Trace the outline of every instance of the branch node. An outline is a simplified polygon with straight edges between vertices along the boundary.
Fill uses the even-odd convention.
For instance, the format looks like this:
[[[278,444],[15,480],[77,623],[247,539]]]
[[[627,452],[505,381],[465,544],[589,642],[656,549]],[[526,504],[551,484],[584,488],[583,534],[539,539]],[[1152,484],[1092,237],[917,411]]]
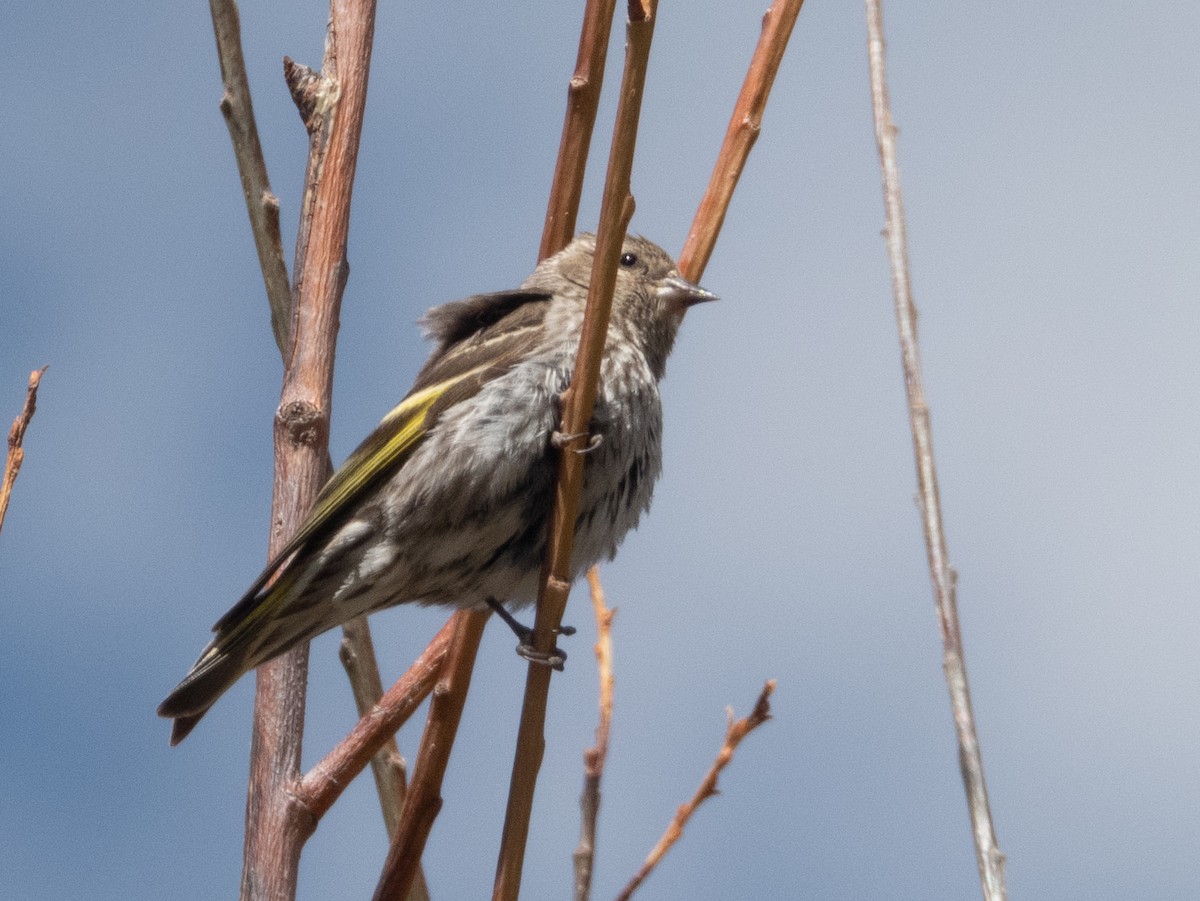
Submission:
[[[298,784],[285,789],[287,807],[289,812],[287,816],[290,824],[294,825],[298,833],[306,839],[315,833],[321,815],[310,806],[306,797],[295,792]]]
[[[285,402],[278,410],[276,416],[277,427],[281,428],[291,444],[295,446],[320,446],[327,440],[329,417],[310,401],[302,400]]]
[[[283,62],[285,81],[307,131],[311,134],[316,131],[321,122],[321,102],[326,86],[326,79],[309,67],[285,56]]]

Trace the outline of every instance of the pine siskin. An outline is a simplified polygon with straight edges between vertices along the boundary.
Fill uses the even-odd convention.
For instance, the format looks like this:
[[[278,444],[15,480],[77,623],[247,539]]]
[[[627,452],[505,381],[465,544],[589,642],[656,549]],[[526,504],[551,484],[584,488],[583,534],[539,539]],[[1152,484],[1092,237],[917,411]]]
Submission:
[[[297,645],[356,616],[405,602],[470,607],[499,602],[518,608],[536,600],[554,488],[553,440],[559,417],[559,399],[572,377],[595,249],[595,236],[582,235],[558,254],[543,261],[518,290],[476,296],[431,309],[421,323],[437,345],[410,392],[332,477],[294,537],[214,628],[216,635],[187,675],[158,708],[159,715],[174,719],[172,745],[181,741],[222,694],[245,673]],[[622,247],[575,532],[571,578],[614,552],[647,509],[661,466],[661,406],[658,385],[685,309],[716,296],[683,279],[668,254],[650,241],[630,235]]]

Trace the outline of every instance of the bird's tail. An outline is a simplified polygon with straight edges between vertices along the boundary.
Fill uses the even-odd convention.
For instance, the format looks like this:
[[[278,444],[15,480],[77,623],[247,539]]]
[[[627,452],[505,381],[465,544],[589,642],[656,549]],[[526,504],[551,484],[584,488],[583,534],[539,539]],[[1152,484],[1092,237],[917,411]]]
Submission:
[[[157,715],[174,720],[170,742],[172,746],[179,744],[192,730],[212,705],[246,672],[254,666],[244,653],[235,648],[223,648],[215,640],[203,653],[186,676],[157,708]]]
[[[215,636],[184,678],[159,706],[157,711],[160,716],[174,720],[171,745],[177,745],[188,735],[212,705],[244,674],[333,625],[311,615],[312,604],[295,604],[294,579],[286,575],[264,592],[257,585],[214,626]]]

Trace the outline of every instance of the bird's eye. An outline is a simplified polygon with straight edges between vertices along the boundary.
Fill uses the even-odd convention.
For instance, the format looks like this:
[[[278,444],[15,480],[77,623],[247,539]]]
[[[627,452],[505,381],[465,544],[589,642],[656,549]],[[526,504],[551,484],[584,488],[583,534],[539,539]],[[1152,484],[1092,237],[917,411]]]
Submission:
[[[627,252],[620,257],[620,263],[622,267],[628,268],[637,264],[638,258],[636,254]]]

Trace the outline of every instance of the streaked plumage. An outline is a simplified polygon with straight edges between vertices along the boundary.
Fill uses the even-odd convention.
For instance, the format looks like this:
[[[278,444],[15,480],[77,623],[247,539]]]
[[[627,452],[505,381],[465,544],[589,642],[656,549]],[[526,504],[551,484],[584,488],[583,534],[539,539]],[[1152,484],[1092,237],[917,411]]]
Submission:
[[[554,467],[550,439],[559,422],[558,398],[569,384],[577,351],[594,250],[594,238],[586,234],[540,265],[518,290],[477,296],[431,309],[422,323],[437,345],[409,393],[331,478],[296,535],[214,628],[216,636],[181,683],[158,708],[159,715],[176,719],[171,743],[182,740],[208,708],[244,673],[298,644],[363,613],[406,602],[477,607],[492,598],[516,608],[535,600],[553,491]],[[658,384],[685,308],[714,296],[683,280],[667,253],[646,239],[630,236],[624,243],[591,431],[600,441],[587,455],[572,561],[573,576],[614,552],[648,507],[661,466],[661,409]]]

